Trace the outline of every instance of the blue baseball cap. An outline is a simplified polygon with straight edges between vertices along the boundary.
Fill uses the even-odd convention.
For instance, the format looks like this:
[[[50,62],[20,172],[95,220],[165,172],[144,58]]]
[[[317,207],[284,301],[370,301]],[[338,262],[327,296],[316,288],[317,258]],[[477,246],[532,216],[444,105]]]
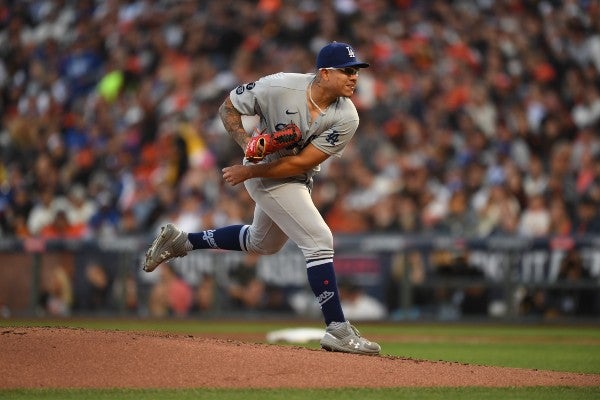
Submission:
[[[326,68],[340,68],[349,67],[364,68],[369,67],[370,64],[357,60],[354,49],[349,44],[338,42],[332,42],[321,49],[317,57],[316,63],[317,69]]]

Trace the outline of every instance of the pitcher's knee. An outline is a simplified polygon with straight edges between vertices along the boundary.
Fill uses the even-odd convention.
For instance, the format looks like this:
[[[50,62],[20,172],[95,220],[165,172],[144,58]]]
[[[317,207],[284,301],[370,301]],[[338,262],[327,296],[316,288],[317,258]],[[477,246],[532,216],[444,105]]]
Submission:
[[[301,248],[305,259],[307,260],[314,260],[333,259],[334,254],[334,250],[331,248]]]
[[[318,235],[313,235],[310,242],[306,243],[299,243],[298,245],[304,255],[305,259],[310,260],[318,259],[333,258],[334,253],[333,244],[333,235],[329,229],[322,229]]]

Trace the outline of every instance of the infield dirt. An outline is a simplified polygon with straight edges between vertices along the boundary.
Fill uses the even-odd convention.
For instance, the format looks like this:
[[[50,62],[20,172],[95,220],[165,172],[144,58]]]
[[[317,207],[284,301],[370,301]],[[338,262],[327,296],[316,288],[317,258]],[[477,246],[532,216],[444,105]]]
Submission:
[[[4,327],[0,332],[0,388],[262,388],[400,387],[469,386],[503,387],[520,386],[600,386],[600,375],[481,366],[447,362],[436,362],[385,356],[376,357],[334,353],[291,346],[262,344],[244,341],[175,334],[49,327],[21,328]]]

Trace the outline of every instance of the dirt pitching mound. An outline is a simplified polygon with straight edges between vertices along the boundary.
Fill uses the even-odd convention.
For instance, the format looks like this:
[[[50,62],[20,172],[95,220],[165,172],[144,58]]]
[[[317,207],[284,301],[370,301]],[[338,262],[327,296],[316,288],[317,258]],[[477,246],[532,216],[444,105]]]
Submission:
[[[600,375],[595,375],[520,369],[478,366],[447,362],[433,362],[394,357],[375,357],[334,353],[288,346],[261,344],[193,336],[141,332],[95,330],[47,327],[43,328],[0,328],[0,388],[298,388],[448,386],[483,386],[496,387],[519,386],[600,386]]]

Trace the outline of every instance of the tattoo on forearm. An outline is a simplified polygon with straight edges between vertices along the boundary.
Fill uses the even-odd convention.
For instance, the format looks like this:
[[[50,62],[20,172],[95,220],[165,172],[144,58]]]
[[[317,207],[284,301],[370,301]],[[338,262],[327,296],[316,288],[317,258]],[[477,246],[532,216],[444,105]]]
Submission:
[[[244,150],[249,137],[242,124],[241,114],[234,107],[229,98],[227,98],[219,108],[219,115],[223,123],[225,128],[229,134],[238,144]]]

